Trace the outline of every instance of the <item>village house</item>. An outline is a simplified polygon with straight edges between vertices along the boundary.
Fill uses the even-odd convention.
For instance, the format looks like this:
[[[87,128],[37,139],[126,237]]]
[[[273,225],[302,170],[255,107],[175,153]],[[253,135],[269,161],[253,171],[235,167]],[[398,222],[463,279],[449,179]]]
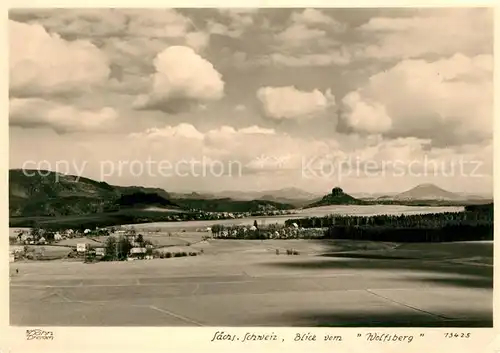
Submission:
[[[29,244],[34,244],[34,239],[32,235],[28,234],[23,234],[21,237],[21,243],[28,245]]]
[[[133,260],[138,259],[142,259],[145,257],[147,250],[146,248],[135,247],[131,249],[130,248],[130,253],[128,259]]]
[[[77,246],[77,252],[79,253],[83,253],[87,251],[90,247],[88,243],[78,243]]]

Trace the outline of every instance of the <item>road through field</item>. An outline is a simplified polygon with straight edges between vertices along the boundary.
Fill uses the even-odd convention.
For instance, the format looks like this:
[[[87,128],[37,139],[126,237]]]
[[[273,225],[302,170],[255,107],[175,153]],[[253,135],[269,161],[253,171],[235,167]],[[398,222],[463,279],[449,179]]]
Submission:
[[[278,255],[270,244],[253,242],[249,247],[238,246],[233,252],[208,253],[203,256],[117,263],[88,264],[69,262],[14,263],[11,268],[19,268],[19,274],[12,274],[10,285],[10,319],[12,325],[53,326],[436,326],[492,326],[492,266],[473,263],[459,263],[449,258],[435,258],[417,259],[407,257],[408,249],[399,257],[393,252],[362,251],[325,253],[302,253],[296,256]]]

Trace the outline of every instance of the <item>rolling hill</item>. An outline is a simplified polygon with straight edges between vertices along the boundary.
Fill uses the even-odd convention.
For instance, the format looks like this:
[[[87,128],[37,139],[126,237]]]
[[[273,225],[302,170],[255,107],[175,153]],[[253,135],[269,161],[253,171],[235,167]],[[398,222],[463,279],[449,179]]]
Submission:
[[[294,205],[266,200],[233,200],[229,198],[215,198],[206,199],[201,195],[194,193],[185,195],[181,194],[173,195],[162,189],[137,186],[116,186],[86,178],[46,171],[35,171],[9,170],[9,211],[10,217],[60,217],[107,213],[133,209],[139,210],[163,208],[187,211],[196,210],[218,212],[254,212],[266,210],[276,210],[293,209]]]

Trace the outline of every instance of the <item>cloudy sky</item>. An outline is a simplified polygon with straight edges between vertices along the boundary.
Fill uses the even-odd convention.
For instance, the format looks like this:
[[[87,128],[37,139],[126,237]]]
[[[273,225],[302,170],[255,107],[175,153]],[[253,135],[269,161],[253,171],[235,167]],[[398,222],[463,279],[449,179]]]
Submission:
[[[294,186],[313,192],[325,192],[337,184],[350,192],[378,192],[401,191],[428,181],[453,191],[488,193],[492,191],[493,11],[485,9],[321,9],[175,9],[156,10],[122,9],[11,10],[9,15],[10,123],[10,167],[52,169],[124,185],[154,185],[170,190],[204,191],[277,189]]]

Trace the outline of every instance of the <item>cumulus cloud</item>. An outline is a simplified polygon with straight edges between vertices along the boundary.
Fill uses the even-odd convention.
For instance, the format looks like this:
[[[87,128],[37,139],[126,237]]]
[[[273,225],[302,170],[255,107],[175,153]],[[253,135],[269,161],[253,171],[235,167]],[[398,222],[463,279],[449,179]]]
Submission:
[[[277,133],[274,129],[263,128],[256,125],[249,126],[244,128],[237,129],[231,126],[223,125],[218,128],[210,130],[204,133],[198,130],[194,125],[187,123],[180,123],[179,125],[173,126],[168,125],[161,128],[150,128],[143,132],[129,134],[131,137],[140,138],[153,138],[174,137],[176,136],[199,140],[203,140],[208,136],[228,136],[254,134],[272,135]]]
[[[162,128],[149,129],[143,132],[131,134],[133,147],[136,150],[141,148],[155,154],[156,158],[161,155],[172,161],[183,159],[197,158],[201,156],[223,162],[234,161],[240,164],[246,171],[255,170],[258,166],[253,162],[261,156],[266,156],[273,160],[282,159],[286,166],[281,164],[280,168],[300,168],[301,156],[311,156],[317,154],[320,148],[336,146],[335,142],[320,142],[293,137],[269,128],[253,125],[241,128],[225,125],[203,132],[192,125],[183,123],[176,126],[166,126]],[[174,149],[179,153],[173,153]],[[273,170],[277,171],[277,165]]]
[[[213,20],[209,20],[207,26],[207,30],[210,34],[214,34],[235,38],[239,37],[242,35],[244,28],[240,27],[236,27],[230,26],[217,22]]]
[[[75,143],[73,136],[50,135],[51,143],[46,143],[47,135],[25,134],[11,141],[13,149],[17,151],[10,160],[12,167],[20,167],[25,160],[47,160],[53,163],[58,160],[72,158],[76,155],[88,162],[85,171],[86,176],[101,178],[103,172],[99,168],[101,161],[143,161],[143,174],[135,174],[137,169],[127,166],[115,174],[105,176],[106,181],[112,183],[120,182],[137,185],[155,185],[167,187],[172,190],[177,186],[186,189],[199,190],[200,178],[175,174],[175,167],[167,170],[170,174],[167,182],[158,163],[167,162],[171,165],[184,161],[214,161],[225,166],[237,166],[231,178],[214,177],[209,171],[202,183],[207,190],[234,189],[246,190],[251,185],[258,185],[263,189],[274,189],[292,185],[310,190],[329,191],[333,185],[340,185],[347,190],[369,191],[376,190],[381,192],[403,190],[424,182],[432,182],[449,189],[491,191],[492,169],[492,141],[479,144],[472,144],[458,148],[449,146],[441,148],[431,146],[429,139],[407,138],[359,138],[355,135],[343,136],[341,141],[331,137],[323,139],[307,138],[279,133],[253,133],[271,130],[261,127],[236,128],[231,126],[224,126],[204,132],[191,125],[179,124],[145,131],[129,137],[117,134],[105,135],[97,134]],[[483,177],[462,177],[457,163],[453,174],[453,164],[460,160],[484,162],[479,172]],[[311,174],[303,167],[309,160],[313,160],[312,167],[320,167],[313,161],[326,162],[326,169],[314,169],[319,174]],[[424,163],[426,156],[428,161],[442,170],[429,169],[426,176]],[[341,163],[344,169],[328,169],[329,161]],[[147,160],[154,160],[150,174]],[[399,169],[394,168],[395,162],[402,166],[403,176]],[[38,149],[26,148],[34,145],[41,145]],[[242,166],[242,174],[238,174],[238,165]],[[406,175],[410,168],[414,175]]]
[[[243,35],[244,32],[254,24],[254,17],[258,11],[258,9],[236,9],[223,8],[218,10],[221,19],[209,19],[207,22],[207,31],[210,33],[233,38],[237,38]]]
[[[9,121],[10,125],[28,128],[39,127],[48,127],[59,133],[67,133],[83,131],[105,130],[113,122],[118,118],[118,113],[112,107],[106,107],[96,110],[85,110],[72,106],[59,104],[39,98],[12,98],[9,103]]]
[[[348,51],[342,50],[334,50],[326,53],[310,53],[293,55],[280,53],[274,53],[263,59],[263,61],[269,63],[280,66],[295,67],[303,67],[314,66],[319,67],[324,66],[337,65],[341,66],[349,64],[351,61],[351,57]]]
[[[331,183],[345,182],[362,183],[356,187],[368,183],[378,188],[391,180],[391,187],[409,188],[425,181],[438,182],[464,181],[457,163],[461,161],[480,161],[484,163],[480,171],[485,178],[474,180],[487,180],[491,174],[492,148],[491,141],[459,148],[451,147],[441,148],[432,146],[431,140],[412,137],[390,138],[368,138],[360,139],[353,135],[341,143],[334,138],[322,139],[311,139],[288,135],[275,130],[254,126],[239,128],[224,125],[205,132],[200,131],[192,125],[181,124],[158,129],[153,129],[137,134],[138,139],[133,139],[127,148],[137,150],[139,145],[149,152],[154,150],[158,153],[155,158],[168,156],[170,161],[204,157],[224,163],[230,161],[239,163],[243,168],[243,177],[251,175],[265,175],[269,182],[278,185],[279,181],[323,184],[327,190],[332,187]],[[334,173],[324,166],[335,165]],[[256,182],[256,179],[248,179],[244,182]],[[308,164],[305,171],[303,163]],[[472,177],[465,182],[472,182]],[[180,152],[171,154],[173,150]],[[469,168],[466,172],[474,171]]]
[[[166,126],[162,128],[151,128],[141,133],[133,133],[129,136],[137,138],[154,138],[177,137],[181,137],[200,140],[204,138],[204,134],[197,130],[193,125],[186,123],[182,123],[176,126]]]
[[[441,144],[473,143],[492,137],[492,120],[493,94],[492,73],[493,63],[491,55],[483,55],[472,57],[457,54],[451,57],[433,62],[418,60],[405,60],[390,69],[372,76],[365,85],[344,97],[343,102],[347,108],[346,121],[354,130],[370,133],[384,133],[391,136],[410,136],[432,139],[434,143]]]
[[[193,20],[174,9],[106,9],[17,9],[9,12],[10,18],[36,26],[42,25],[49,33],[57,33],[65,40],[74,40],[75,38],[92,43],[107,57],[107,61],[113,66],[119,67],[128,74],[140,76],[149,75],[151,68],[151,62],[157,54],[167,46],[174,45],[185,45],[201,53],[207,48],[210,42],[210,34],[203,29],[199,29]],[[79,54],[75,55],[59,55],[59,60],[66,57],[69,63],[83,56]],[[124,81],[120,91],[127,86],[132,87],[134,79]],[[96,73],[100,70],[87,70],[87,74]],[[136,89],[130,88],[131,94]],[[112,89],[117,86],[113,84]]]
[[[17,9],[10,12],[10,17],[23,22],[39,23],[50,30],[69,37],[75,36],[87,38],[130,37],[162,38],[166,39],[183,37],[192,31],[196,31],[195,25],[191,20],[174,9],[110,9],[102,8],[100,9],[44,9],[35,11],[30,9]]]
[[[158,54],[154,61],[154,65],[156,72],[152,78],[152,88],[148,94],[139,96],[134,104],[136,109],[155,110],[159,110],[174,113],[185,110],[191,109],[194,105],[198,106],[201,103],[219,100],[224,96],[224,83],[222,79],[222,75],[215,69],[211,63],[194,52],[191,48],[180,46],[171,46]]]
[[[205,49],[208,45],[210,40],[210,37],[208,33],[200,31],[194,31],[196,32],[191,32],[187,34],[186,34],[185,38],[186,42],[186,45],[192,48],[197,51],[201,51]]]
[[[184,36],[188,31],[191,24],[190,19],[172,9],[160,9],[153,11],[146,9],[128,9],[123,11],[128,17],[128,32],[138,36],[142,36],[152,38],[172,38]]]
[[[250,127],[240,129],[239,132],[247,134],[262,134],[271,135],[276,134],[276,131],[273,129],[262,128],[255,125],[251,126],[248,126]]]
[[[220,8],[218,10],[220,14],[227,16],[231,19],[231,27],[238,27],[242,28],[247,27],[254,24],[254,16],[256,16],[259,10],[258,8]]]
[[[66,37],[105,37],[110,36],[123,35],[126,30],[128,19],[122,10],[101,8],[97,9],[53,9],[13,9],[9,11],[9,18],[20,22],[35,23],[41,24],[51,32],[56,32]]]
[[[294,67],[345,65],[351,62],[351,52],[346,49],[336,38],[337,33],[344,30],[345,26],[326,15],[322,11],[314,9],[306,9],[301,12],[293,12],[285,28],[275,34],[273,38],[275,43],[272,52],[260,60],[261,64],[270,65]]]
[[[320,29],[310,28],[303,24],[297,23],[299,24],[294,24],[277,34],[276,38],[281,42],[289,46],[299,46],[306,42],[311,41],[315,41],[326,36],[326,31]]]
[[[310,25],[318,25],[316,24],[328,25],[332,30],[332,28],[338,31],[342,31],[345,30],[345,25],[337,21],[333,18],[324,14],[321,10],[309,8],[304,10],[301,12],[294,12],[291,17],[291,18],[294,23],[298,23]]]
[[[86,40],[66,41],[57,34],[47,32],[41,25],[19,23],[14,21],[9,21],[9,77],[11,96],[62,95],[80,93],[87,91],[93,86],[105,83],[109,77],[110,71],[107,58],[98,48]]]
[[[469,8],[455,8],[449,9],[424,10],[412,17],[397,18],[383,17],[376,17],[359,27],[359,31],[365,35],[375,36],[368,43],[357,51],[357,56],[380,59],[416,58],[426,55],[433,55],[437,54],[447,56],[460,52],[467,55],[488,54],[493,52],[493,9]]]
[[[293,86],[285,87],[261,87],[257,92],[257,97],[262,105],[263,111],[266,116],[272,119],[280,120],[285,119],[294,119],[299,120],[313,118],[319,114],[324,113],[327,109],[335,104],[335,98],[329,89],[324,93],[316,89],[309,92],[299,90]]]
[[[363,101],[358,92],[351,92],[343,98],[342,102],[346,105],[350,112],[348,121],[350,126],[351,127],[358,131],[365,131],[371,133],[382,133],[390,130],[392,123],[391,119],[387,114],[384,105],[377,102]]]

